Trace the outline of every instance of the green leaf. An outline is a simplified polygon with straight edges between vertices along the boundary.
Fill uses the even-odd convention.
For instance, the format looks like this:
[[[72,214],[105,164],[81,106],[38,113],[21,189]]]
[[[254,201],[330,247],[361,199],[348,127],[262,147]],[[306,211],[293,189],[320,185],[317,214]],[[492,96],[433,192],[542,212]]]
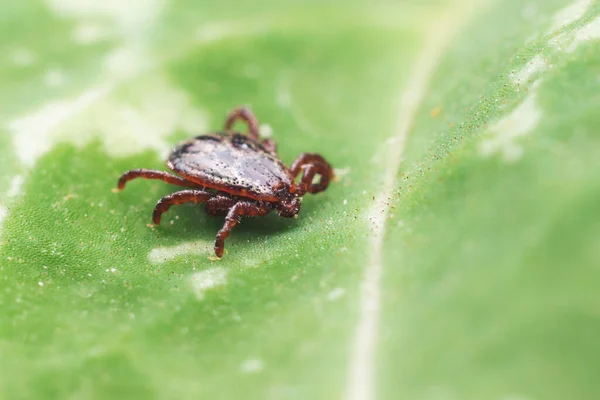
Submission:
[[[597,397],[598,324],[600,159],[599,123],[600,5],[593,0],[549,1],[406,2],[253,2],[161,1],[111,3],[52,0],[0,5],[0,43],[4,50],[0,67],[0,161],[0,398],[96,398],[419,399],[554,399]],[[212,262],[214,236],[224,221],[206,215],[201,207],[181,205],[168,211],[159,227],[149,226],[155,201],[176,189],[158,181],[133,181],[120,193],[113,192],[119,174],[133,168],[165,169],[163,159],[177,141],[221,127],[227,111],[242,104],[249,105],[278,144],[281,158],[288,165],[301,152],[319,152],[336,167],[337,178],[324,193],[306,197],[299,220],[282,220],[275,215],[244,221],[226,241],[227,255]]]

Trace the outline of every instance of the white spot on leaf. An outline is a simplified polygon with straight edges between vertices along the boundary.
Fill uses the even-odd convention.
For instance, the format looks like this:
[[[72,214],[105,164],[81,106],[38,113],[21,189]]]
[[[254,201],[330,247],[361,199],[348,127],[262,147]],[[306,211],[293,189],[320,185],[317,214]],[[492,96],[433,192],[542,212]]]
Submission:
[[[264,21],[247,21],[242,24],[237,21],[219,21],[219,22],[201,26],[196,32],[195,37],[198,42],[215,42],[226,38],[239,36],[244,37],[253,34],[257,34],[262,32],[266,32],[270,28],[269,24]]]
[[[111,37],[113,35],[107,27],[98,24],[90,23],[82,23],[77,26],[73,32],[73,38],[77,43],[84,44],[92,44]]]
[[[97,87],[89,90],[74,99],[53,102],[46,105],[34,112],[18,119],[9,124],[9,130],[12,131],[18,157],[26,164],[31,167],[40,156],[50,150],[52,143],[51,132],[62,123],[88,106],[99,98],[105,95],[109,92],[109,87]]]
[[[487,157],[496,154],[500,154],[507,162],[514,162],[521,158],[523,154],[523,148],[517,143],[517,139],[524,136],[533,130],[541,119],[542,113],[537,103],[537,97],[536,93],[532,93],[515,109],[509,114],[494,124],[489,130],[489,137],[482,142],[480,146],[480,155]]]
[[[241,363],[240,368],[241,371],[245,373],[257,373],[263,370],[264,368],[264,363],[261,359],[257,358],[250,358]]]
[[[527,20],[531,20],[537,16],[538,14],[538,8],[536,4],[534,3],[527,3],[524,7],[521,12],[521,16],[525,19]]]
[[[196,39],[201,42],[209,42],[221,40],[222,38],[226,37],[232,33],[237,31],[234,25],[231,25],[223,23],[225,24],[213,25],[207,25],[203,26],[196,31]]]
[[[342,168],[334,168],[333,170],[335,177],[340,178],[344,177],[345,176],[351,172],[351,168],[349,167],[346,167]]]
[[[190,277],[192,288],[198,300],[202,300],[205,296],[205,292],[216,287],[226,284],[227,272],[223,267],[216,267],[195,273]]]
[[[104,61],[105,68],[108,73],[121,78],[133,77],[140,71],[150,66],[151,62],[147,52],[141,44],[128,44],[119,47],[110,52],[106,57]]]
[[[61,16],[80,20],[97,20],[106,19],[111,20],[119,31],[124,34],[135,36],[146,33],[146,28],[152,24],[161,11],[165,2],[161,0],[127,1],[115,0],[105,0],[101,1],[93,0],[46,0],[48,7]]]
[[[583,27],[575,31],[573,35],[572,41],[566,49],[567,52],[572,52],[576,50],[576,48],[584,42],[587,41],[600,39],[600,16]]]
[[[7,214],[7,212],[6,208],[1,205],[0,206],[0,226],[1,226],[3,221]],[[1,230],[0,232],[1,234]]]
[[[548,61],[540,55],[536,55],[523,67],[518,71],[511,74],[511,78],[514,83],[518,85],[521,85],[529,82],[532,77],[541,72],[545,71],[548,67]]]
[[[593,2],[593,0],[578,0],[573,3],[567,6],[559,11],[555,14],[553,19],[553,23],[547,33],[549,34],[553,33],[557,30],[578,20],[584,15]]]
[[[176,246],[166,247],[159,247],[152,249],[148,255],[148,260],[153,264],[162,263],[172,260],[178,257],[186,255],[192,255],[196,256],[201,255],[208,255],[212,253],[213,242],[204,241],[195,241],[180,244]]]
[[[585,27],[572,32],[554,33],[560,28],[575,22],[582,18],[585,14],[592,2],[591,0],[581,0],[574,3],[557,13],[554,18],[555,22],[553,26],[547,33],[554,36],[549,40],[549,44],[558,50],[570,52],[574,51],[581,42],[597,37],[594,33],[599,28],[595,28],[598,19],[589,24]]]
[[[259,266],[261,261],[257,259],[251,258],[245,258],[241,261],[241,265],[246,268],[255,268]]]
[[[15,175],[11,181],[11,183],[9,189],[6,193],[7,197],[14,197],[18,196],[21,192],[21,188],[24,180],[24,177],[21,175]]]
[[[14,49],[10,55],[10,57],[15,65],[23,67],[32,65],[36,60],[37,58],[34,52],[29,49],[25,48],[18,48]]]
[[[65,75],[62,71],[55,69],[49,69],[45,74],[43,79],[45,84],[50,87],[56,87],[64,85],[66,83],[67,79]]]
[[[327,299],[331,301],[334,301],[344,296],[345,295],[345,291],[343,288],[339,288],[339,287],[330,291],[327,295]]]
[[[512,80],[517,86],[529,82],[533,79],[537,79],[530,85],[531,93],[512,113],[496,123],[490,130],[490,136],[480,144],[480,155],[489,156],[498,153],[508,162],[515,162],[523,156],[524,149],[517,143],[516,139],[525,135],[535,128],[541,117],[541,111],[536,101],[536,90],[542,80],[537,75],[550,67],[548,61],[540,55],[536,55],[520,70],[511,75]],[[592,0],[579,0],[564,8],[555,14],[553,25],[547,33],[555,35],[549,40],[549,44],[559,51],[572,52],[583,42],[600,38],[600,16],[583,27],[570,32],[554,34],[558,30],[579,20],[583,17],[593,2]]]
[[[115,91],[113,86],[106,85],[93,88],[72,99],[57,101],[46,105],[30,114],[21,117],[9,124],[9,130],[13,135],[18,157],[31,168],[37,159],[46,153],[58,142],[68,142],[82,147],[93,139],[98,138],[105,144],[106,151],[115,156],[125,156],[152,149],[163,155],[170,150],[171,144],[164,139],[178,129],[191,132],[204,130],[207,124],[204,114],[195,108],[185,93],[174,86],[164,77],[160,75],[149,77],[131,84],[125,94]]]
[[[259,132],[260,130],[260,135],[265,138],[269,138],[272,137],[273,133],[273,131],[272,127],[268,124],[261,124],[260,127]]]
[[[291,90],[290,85],[291,87],[290,77],[288,73],[282,73],[279,77],[276,89],[276,102],[279,107],[283,109],[287,109],[291,107],[292,103],[292,97]]]

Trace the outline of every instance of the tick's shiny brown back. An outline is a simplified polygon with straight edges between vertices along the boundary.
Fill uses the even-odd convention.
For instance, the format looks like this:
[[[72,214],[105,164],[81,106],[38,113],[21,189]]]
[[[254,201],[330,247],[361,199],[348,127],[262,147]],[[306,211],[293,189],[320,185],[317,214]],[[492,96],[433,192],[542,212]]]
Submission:
[[[237,133],[223,133],[219,134],[199,136],[191,140],[182,143],[175,148],[167,161],[167,166],[175,172],[188,180],[208,188],[225,191],[234,195],[241,195],[259,200],[277,202],[275,187],[291,187],[293,183],[289,169],[274,155],[268,152],[263,146],[247,136]]]

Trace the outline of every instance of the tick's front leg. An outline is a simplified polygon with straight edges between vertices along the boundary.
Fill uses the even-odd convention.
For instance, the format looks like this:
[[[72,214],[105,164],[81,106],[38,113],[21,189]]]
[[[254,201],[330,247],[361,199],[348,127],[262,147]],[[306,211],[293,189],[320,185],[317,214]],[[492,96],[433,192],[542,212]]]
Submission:
[[[198,185],[194,183],[181,178],[163,171],[152,170],[148,169],[136,169],[134,170],[130,170],[121,175],[118,181],[118,189],[123,190],[127,182],[134,179],[138,178],[158,180],[171,184],[188,187],[198,187]]]
[[[231,207],[225,219],[225,223],[221,229],[217,234],[215,244],[215,253],[218,258],[222,257],[224,249],[224,242],[230,234],[232,229],[240,222],[242,216],[265,216],[272,210],[272,206],[267,203],[260,204],[246,201],[240,201]]]
[[[333,170],[329,163],[320,155],[312,153],[303,153],[295,160],[290,169],[293,177],[297,177],[302,170],[304,172],[298,185],[297,194],[301,196],[307,192],[315,194],[325,190],[327,188],[330,181],[334,177]],[[320,175],[320,179],[317,183],[313,183],[314,175]]]
[[[171,206],[188,202],[201,203],[205,203],[215,195],[212,193],[201,190],[183,190],[171,194],[164,197],[159,200],[153,212],[153,222],[157,225],[160,223],[161,217]]]

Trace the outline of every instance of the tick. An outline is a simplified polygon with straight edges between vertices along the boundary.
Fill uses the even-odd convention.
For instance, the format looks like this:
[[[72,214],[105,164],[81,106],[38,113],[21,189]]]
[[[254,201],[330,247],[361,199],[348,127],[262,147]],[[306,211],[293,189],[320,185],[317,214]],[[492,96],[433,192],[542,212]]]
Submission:
[[[118,189],[123,190],[127,182],[136,178],[153,179],[190,188],[175,192],[160,199],[153,210],[153,222],[158,225],[162,216],[171,206],[188,202],[203,203],[206,213],[215,216],[225,216],[224,226],[217,233],[214,249],[217,257],[221,258],[224,251],[224,242],[242,217],[265,216],[275,209],[279,216],[289,218],[298,216],[303,197],[307,192],[315,194],[325,190],[334,175],[331,165],[320,155],[313,153],[302,153],[289,168],[279,159],[276,150],[276,143],[270,139],[260,137],[258,120],[249,109],[240,107],[233,110],[226,119],[223,131],[199,136],[181,143],[173,149],[166,162],[167,167],[179,176],[162,171],[146,169],[136,169],[125,172],[118,180]],[[237,120],[245,122],[248,128],[248,135],[231,130]],[[301,180],[295,181],[302,172]]]

